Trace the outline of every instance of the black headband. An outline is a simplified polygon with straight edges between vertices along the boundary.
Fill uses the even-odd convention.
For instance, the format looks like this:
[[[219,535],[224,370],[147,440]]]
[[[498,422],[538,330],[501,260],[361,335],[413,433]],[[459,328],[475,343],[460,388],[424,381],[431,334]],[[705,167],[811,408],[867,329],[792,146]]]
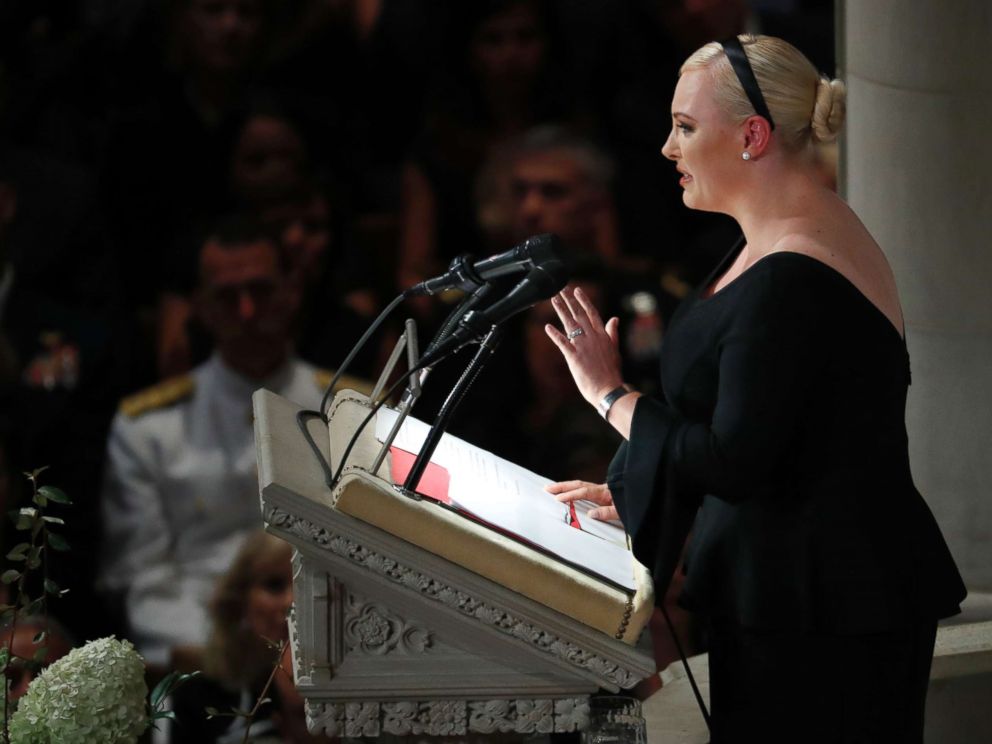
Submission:
[[[756,113],[766,119],[769,123],[771,130],[775,130],[775,125],[743,47],[738,38],[735,36],[720,43],[744,91],[752,105]]]

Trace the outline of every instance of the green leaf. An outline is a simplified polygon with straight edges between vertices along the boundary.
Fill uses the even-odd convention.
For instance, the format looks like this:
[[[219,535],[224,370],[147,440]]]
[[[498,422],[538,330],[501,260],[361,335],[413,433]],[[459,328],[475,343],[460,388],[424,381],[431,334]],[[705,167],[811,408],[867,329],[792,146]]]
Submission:
[[[0,669],[5,668],[8,664],[10,660],[10,648],[5,644],[0,650]]]
[[[53,549],[61,552],[70,551],[70,546],[61,535],[49,532],[47,536],[48,545]]]
[[[161,680],[152,692],[150,696],[150,705],[153,710],[157,710],[160,705],[167,697],[171,695],[180,687],[191,679],[200,675],[201,671],[196,671],[189,673],[181,673],[174,671]]]
[[[31,547],[30,543],[24,542],[18,544],[8,552],[6,556],[8,560],[18,561],[22,561],[26,559],[26,553]]]
[[[45,597],[43,596],[34,600],[25,607],[25,615],[32,616],[39,614],[45,603]]]
[[[30,472],[26,472],[25,475],[30,479],[35,480],[44,472],[50,468],[46,465],[36,469]]]
[[[60,595],[61,590],[57,583],[51,579],[47,578],[44,581],[44,588],[47,593],[55,595]]]
[[[152,720],[157,720],[165,718],[173,720],[177,720],[176,715],[173,711],[157,711],[152,716]]]
[[[61,525],[65,525],[65,521],[63,519],[56,517],[46,515],[42,517],[44,522],[51,524]]]
[[[39,493],[35,493],[32,498],[33,503],[40,508],[45,508],[48,504],[48,499],[43,495]]]
[[[0,581],[5,584],[10,584],[16,581],[20,578],[22,574],[18,571],[14,569],[9,569],[3,573],[0,577]]]
[[[41,664],[45,661],[48,655],[48,646],[42,646],[36,649],[32,657],[32,661]]]
[[[50,486],[42,486],[38,492],[48,499],[56,503],[67,505],[71,505],[72,502],[69,498],[61,489]]]
[[[24,531],[32,529],[35,525],[35,518],[37,513],[34,508],[26,507],[17,511],[14,518],[15,524],[15,528],[20,531]]]
[[[162,700],[167,696],[173,682],[179,675],[179,672],[173,671],[164,677],[154,688],[150,696],[150,703],[152,708],[156,709]]]

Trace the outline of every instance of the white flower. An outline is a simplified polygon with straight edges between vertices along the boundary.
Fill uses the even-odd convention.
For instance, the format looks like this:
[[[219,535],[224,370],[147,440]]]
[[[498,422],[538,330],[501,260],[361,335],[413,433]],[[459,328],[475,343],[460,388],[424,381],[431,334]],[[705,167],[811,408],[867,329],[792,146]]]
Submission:
[[[144,663],[130,642],[109,637],[92,641],[61,658],[44,670],[30,685],[10,723],[11,744],[133,744],[147,726],[146,700],[147,688],[144,679]]]

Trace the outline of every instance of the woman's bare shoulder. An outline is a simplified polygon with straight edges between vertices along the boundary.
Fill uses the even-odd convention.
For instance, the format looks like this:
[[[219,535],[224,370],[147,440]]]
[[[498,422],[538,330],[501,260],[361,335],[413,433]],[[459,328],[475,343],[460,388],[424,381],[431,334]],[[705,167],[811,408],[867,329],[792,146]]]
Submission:
[[[831,268],[844,277],[883,313],[899,332],[903,332],[902,312],[894,275],[885,254],[864,226],[855,217],[855,223],[821,225],[814,223],[805,226],[797,225],[797,229],[784,234],[773,247],[772,252],[789,251],[802,254],[817,260]]]

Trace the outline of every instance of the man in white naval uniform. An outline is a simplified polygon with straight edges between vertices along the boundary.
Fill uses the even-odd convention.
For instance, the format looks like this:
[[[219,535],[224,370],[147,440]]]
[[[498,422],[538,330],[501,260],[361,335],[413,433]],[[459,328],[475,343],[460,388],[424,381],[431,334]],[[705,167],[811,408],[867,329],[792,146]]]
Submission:
[[[328,375],[292,356],[289,343],[291,324],[299,300],[286,278],[275,243],[248,223],[233,223],[207,240],[200,254],[200,284],[196,300],[198,315],[215,342],[214,356],[187,375],[171,379],[124,401],[113,423],[108,446],[108,463],[102,502],[105,536],[101,586],[122,601],[131,638],[149,664],[184,668],[196,664],[208,634],[207,606],[217,579],[228,568],[245,534],[261,527],[250,395],[263,386],[305,407],[317,409]]]

